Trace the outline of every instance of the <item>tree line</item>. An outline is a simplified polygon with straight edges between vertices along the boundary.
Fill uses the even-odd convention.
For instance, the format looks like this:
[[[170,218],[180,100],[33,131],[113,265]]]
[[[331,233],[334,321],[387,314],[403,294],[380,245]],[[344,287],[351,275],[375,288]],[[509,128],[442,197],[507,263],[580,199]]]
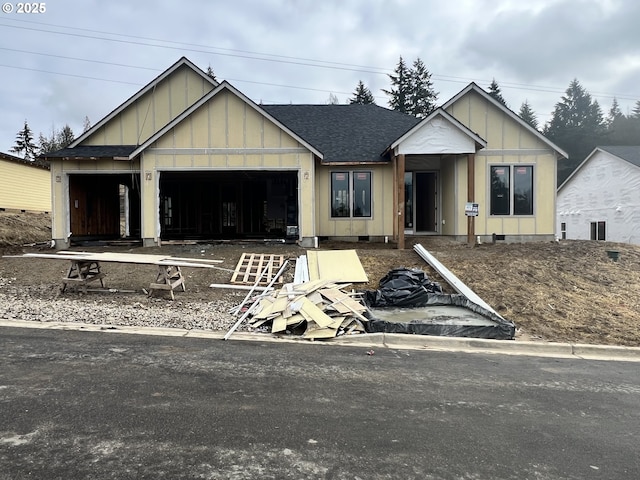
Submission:
[[[73,130],[68,124],[59,129],[52,127],[50,134],[46,135],[41,132],[36,143],[33,133],[26,119],[23,126],[17,133],[14,145],[9,151],[18,155],[27,160],[32,161],[39,156],[66,148],[74,141],[75,137]],[[83,127],[83,132],[87,131],[91,126],[89,118],[85,116]]]

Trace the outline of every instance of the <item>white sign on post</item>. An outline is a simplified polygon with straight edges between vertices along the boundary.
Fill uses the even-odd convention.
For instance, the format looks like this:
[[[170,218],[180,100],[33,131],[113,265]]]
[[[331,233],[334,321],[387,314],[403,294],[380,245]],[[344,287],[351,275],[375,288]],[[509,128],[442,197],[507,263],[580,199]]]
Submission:
[[[465,215],[468,216],[478,216],[478,203],[473,203],[469,202],[465,204]]]

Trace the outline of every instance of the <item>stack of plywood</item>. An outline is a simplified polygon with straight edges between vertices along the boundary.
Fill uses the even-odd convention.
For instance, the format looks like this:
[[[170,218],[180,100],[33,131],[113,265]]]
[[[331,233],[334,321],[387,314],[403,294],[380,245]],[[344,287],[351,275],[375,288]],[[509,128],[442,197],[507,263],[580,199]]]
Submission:
[[[281,289],[276,290],[261,298],[253,309],[250,324],[252,328],[271,325],[271,333],[279,333],[295,330],[306,325],[302,337],[312,339],[331,338],[338,335],[364,332],[363,322],[368,320],[363,314],[367,311],[366,307],[343,289],[347,286],[336,284],[329,280],[320,279],[300,284],[285,284]]]

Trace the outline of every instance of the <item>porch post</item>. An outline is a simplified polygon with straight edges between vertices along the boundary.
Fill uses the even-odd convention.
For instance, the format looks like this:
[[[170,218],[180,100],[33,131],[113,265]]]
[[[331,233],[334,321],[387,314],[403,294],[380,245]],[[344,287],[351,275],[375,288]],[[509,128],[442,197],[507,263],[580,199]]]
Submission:
[[[467,202],[475,202],[475,154],[469,154],[467,157]],[[472,246],[475,242],[474,238],[475,236],[475,216],[467,216],[467,243]]]
[[[400,153],[397,157],[397,230],[398,234],[397,245],[397,249],[405,249],[404,225],[405,205],[405,190],[404,186],[405,166],[405,155]]]

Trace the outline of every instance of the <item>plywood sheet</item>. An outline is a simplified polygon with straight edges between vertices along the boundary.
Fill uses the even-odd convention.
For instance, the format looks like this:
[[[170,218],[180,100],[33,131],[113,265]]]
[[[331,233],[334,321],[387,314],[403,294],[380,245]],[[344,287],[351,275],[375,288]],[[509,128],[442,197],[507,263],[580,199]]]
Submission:
[[[321,279],[328,279],[338,282],[345,282],[364,283],[368,282],[368,278],[360,261],[355,250],[327,250],[325,251],[307,251],[307,258],[309,270],[309,276],[310,280]]]

